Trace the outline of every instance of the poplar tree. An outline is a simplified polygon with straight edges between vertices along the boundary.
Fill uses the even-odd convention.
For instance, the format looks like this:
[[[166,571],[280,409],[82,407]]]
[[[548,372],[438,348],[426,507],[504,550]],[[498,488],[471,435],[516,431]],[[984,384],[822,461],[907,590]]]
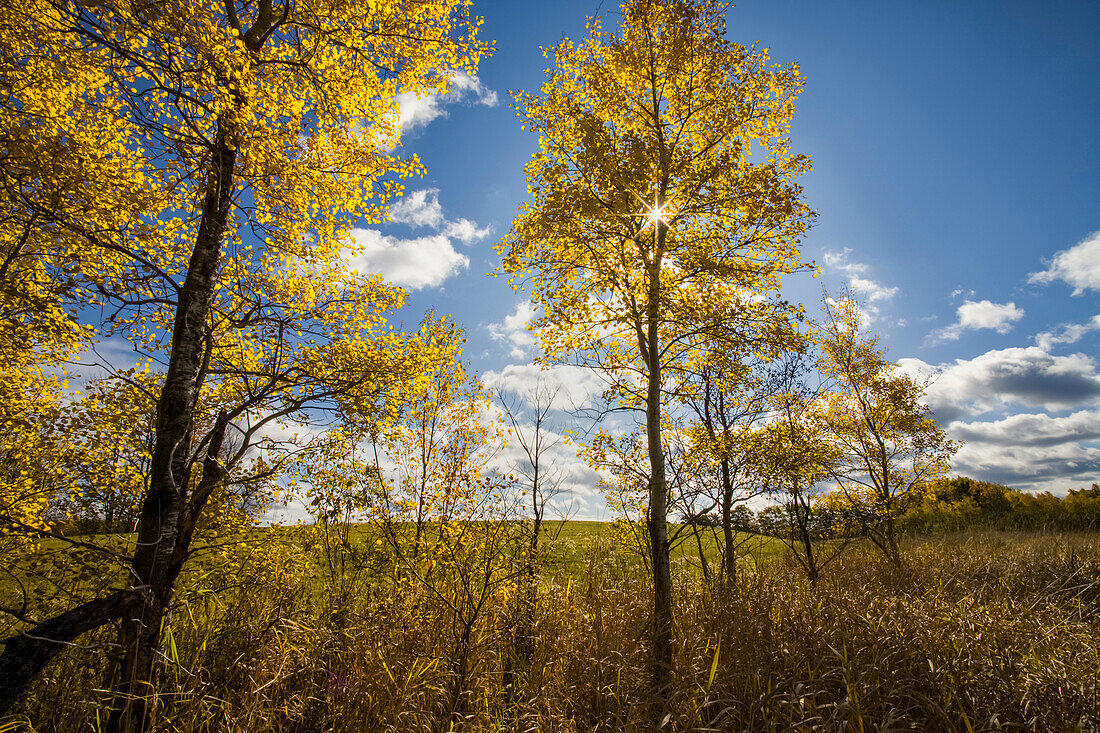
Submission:
[[[444,93],[455,73],[473,73],[487,49],[464,0],[186,0],[28,0],[8,7],[0,20],[0,199],[4,221],[0,276],[7,303],[32,305],[19,311],[29,333],[90,329],[100,336],[122,337],[163,365],[165,376],[156,397],[153,450],[126,586],[47,619],[6,642],[0,661],[0,715],[7,709],[55,654],[83,633],[118,620],[123,657],[109,729],[142,730],[154,725],[159,635],[195,528],[209,497],[229,480],[223,453],[227,434],[245,421],[247,438],[278,417],[302,416],[312,406],[353,416],[371,411],[387,374],[413,373],[398,356],[416,351],[385,327],[385,313],[401,303],[400,291],[345,266],[350,227],[382,219],[386,200],[401,193],[400,179],[424,172],[416,156],[400,157],[395,95]]]
[[[699,0],[632,0],[621,7],[621,27],[609,32],[597,18],[589,19],[587,36],[579,42],[566,39],[545,54],[554,61],[539,92],[515,95],[519,117],[539,136],[539,149],[526,167],[529,196],[500,246],[502,268],[517,288],[529,288],[539,316],[533,325],[540,332],[545,361],[574,360],[605,372],[614,384],[611,394],[641,415],[649,464],[647,520],[653,583],[653,657],[656,688],[663,699],[672,665],[673,604],[666,516],[668,501],[662,412],[686,380],[683,366],[703,333],[711,345],[740,348],[742,324],[779,290],[781,276],[800,267],[798,243],[812,216],[796,179],[810,168],[808,157],[790,152],[789,124],[803,82],[797,65],[771,66],[766,49],[738,45],[725,38],[725,5]]]
[[[900,371],[900,367],[886,358],[885,350],[878,345],[878,337],[867,333],[860,309],[849,293],[840,300],[825,299],[818,368],[832,386],[823,394],[816,420],[830,440],[833,457],[824,464],[839,488],[837,507],[856,517],[863,531],[895,567],[902,564],[897,538],[897,520],[934,482],[946,476],[959,444],[949,439],[923,400],[926,386]]]

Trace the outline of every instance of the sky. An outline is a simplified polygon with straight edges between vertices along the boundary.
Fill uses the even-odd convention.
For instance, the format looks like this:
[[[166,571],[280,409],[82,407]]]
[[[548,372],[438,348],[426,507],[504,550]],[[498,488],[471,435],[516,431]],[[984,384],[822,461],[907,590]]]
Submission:
[[[836,3],[748,0],[727,11],[729,39],[768,48],[776,63],[798,63],[807,82],[792,123],[792,150],[810,155],[814,170],[802,179],[807,203],[818,213],[802,252],[821,267],[821,277],[793,276],[786,292],[814,309],[825,287],[834,293],[847,284],[860,299],[890,358],[914,375],[934,376],[926,399],[952,438],[965,441],[955,459],[955,472],[1024,489],[1060,493],[1100,480],[1100,4],[1092,2],[852,2]],[[406,286],[411,297],[400,315],[411,325],[428,309],[451,315],[470,334],[466,357],[488,383],[521,388],[539,377],[527,299],[488,274],[499,265],[493,247],[506,233],[526,193],[523,167],[538,144],[511,110],[511,91],[537,89],[549,64],[539,48],[583,36],[587,16],[600,11],[607,26],[618,25],[617,8],[609,2],[475,2],[495,51],[474,77],[460,77],[446,97],[402,100],[402,150],[420,155],[429,172],[411,185],[386,224],[356,231],[364,264]],[[607,516],[588,474],[564,447],[558,456],[575,488],[581,516]],[[591,376],[567,371],[547,378],[566,383],[582,403],[593,388]]]

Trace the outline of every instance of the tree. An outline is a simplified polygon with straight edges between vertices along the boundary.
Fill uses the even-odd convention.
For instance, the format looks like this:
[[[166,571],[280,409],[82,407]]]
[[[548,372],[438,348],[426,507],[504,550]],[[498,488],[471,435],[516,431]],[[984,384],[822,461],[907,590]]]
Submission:
[[[531,519],[525,561],[525,587],[523,597],[517,599],[515,638],[515,655],[521,666],[527,663],[534,647],[533,625],[538,605],[538,573],[542,559],[539,544],[548,505],[564,491],[565,472],[553,462],[554,452],[566,443],[568,437],[552,427],[552,411],[559,409],[561,385],[540,377],[535,383],[522,390],[511,389],[499,383],[495,390],[496,400],[502,410],[510,445],[518,446],[518,455],[512,468],[524,493],[529,491]],[[573,509],[571,506],[559,512],[561,519],[553,538],[557,537]],[[512,674],[509,661],[508,675]]]
[[[826,466],[852,508],[857,508],[865,533],[893,565],[901,565],[895,524],[910,502],[928,483],[946,474],[958,445],[947,438],[927,406],[921,402],[925,389],[911,377],[900,373],[896,364],[889,362],[877,344],[879,338],[865,335],[858,305],[849,294],[838,301],[824,299],[825,318],[820,338],[819,371],[833,383],[823,396],[823,405],[818,420],[830,439],[834,454]]]
[[[816,583],[825,567],[838,556],[846,543],[822,545],[817,541],[830,538],[832,528],[824,524],[819,506],[820,483],[829,476],[829,468],[835,461],[833,448],[817,417],[819,393],[804,383],[807,367],[803,359],[792,359],[784,371],[783,386],[768,398],[772,419],[754,430],[746,440],[752,455],[750,469],[781,502],[778,527],[772,522],[771,531],[785,543],[812,583]]]
[[[530,489],[530,507],[533,521],[530,538],[530,575],[533,583],[538,551],[538,544],[548,503],[563,492],[564,475],[548,460],[556,449],[565,444],[566,437],[552,429],[550,423],[552,411],[558,409],[560,386],[541,379],[522,393],[511,393],[503,387],[496,388],[496,398],[503,412],[508,434],[523,457],[515,463],[514,470]]]
[[[759,349],[754,358],[737,358],[738,354],[705,352],[702,360],[695,369],[695,389],[686,402],[696,417],[687,431],[687,439],[691,446],[690,453],[701,466],[699,472],[707,476],[701,488],[720,511],[722,574],[726,583],[732,586],[737,578],[736,550],[741,543],[737,538],[737,510],[745,507],[734,505],[765,492],[767,487],[753,469],[755,442],[751,439],[759,422],[770,415],[774,397],[788,388],[798,364],[798,359],[782,359],[775,353],[764,354]],[[804,348],[793,331],[784,342],[788,348]],[[792,315],[777,307],[775,316]],[[763,344],[774,352],[777,344]]]
[[[397,561],[401,581],[424,591],[405,612],[411,616],[422,616],[426,628],[434,629],[445,645],[443,652],[451,676],[443,720],[450,725],[465,719],[471,696],[469,680],[482,660],[478,650],[493,639],[493,630],[484,624],[494,597],[507,592],[527,563],[523,555],[529,539],[515,520],[514,480],[491,472],[490,465],[499,452],[504,434],[502,422],[492,409],[491,396],[459,359],[465,338],[460,330],[452,327],[434,334],[435,351],[446,356],[424,371],[422,382],[401,390],[398,417],[378,436],[391,468],[383,477],[380,500],[367,515],[382,532]]]
[[[647,518],[654,594],[653,659],[657,689],[664,692],[672,662],[672,593],[666,524],[668,504],[662,421],[663,401],[677,392],[677,366],[701,333],[735,347],[740,324],[751,318],[762,296],[777,289],[781,276],[799,266],[797,242],[811,218],[795,179],[810,167],[807,157],[789,153],[788,124],[802,83],[797,66],[769,67],[767,51],[737,45],[724,38],[724,7],[699,0],[634,0],[623,5],[619,33],[605,32],[598,19],[589,19],[589,35],[578,44],[566,39],[554,49],[555,64],[538,94],[518,93],[519,116],[539,135],[540,149],[526,168],[530,195],[501,245],[502,267],[517,287],[529,283],[546,361],[574,358],[613,377],[612,394],[644,417],[649,469]]]
[[[148,371],[133,369],[110,378],[91,380],[84,388],[82,397],[66,407],[54,430],[65,437],[66,455],[63,471],[73,487],[65,497],[55,497],[50,514],[65,512],[72,527],[81,531],[132,532],[138,516],[138,505],[148,480],[153,435],[152,414],[159,379]]]
[[[8,708],[53,655],[80,634],[121,618],[122,673],[110,729],[135,730],[151,726],[155,712],[147,693],[156,686],[156,646],[175,583],[205,504],[247,455],[251,442],[280,420],[307,418],[306,407],[366,420],[375,412],[386,381],[416,370],[404,340],[387,332],[382,314],[401,302],[401,294],[380,281],[350,272],[343,257],[349,226],[381,218],[385,201],[402,190],[398,179],[423,171],[418,159],[386,153],[399,142],[393,100],[398,91],[442,92],[455,71],[474,72],[485,47],[461,0],[351,3],[214,0],[157,3],[29,1],[0,18],[0,71],[7,93],[2,101],[0,179],[6,220],[4,273],[33,272],[39,284],[28,297],[71,304],[27,319],[46,330],[101,310],[100,334],[122,336],[163,363],[166,375],[156,399],[155,437],[128,587],[88,601],[6,642],[0,672],[8,683],[0,694],[0,712]],[[228,462],[220,459],[227,432],[241,432],[240,448]]]
[[[392,489],[386,488],[380,518],[391,531],[391,542],[411,568],[420,562],[428,526],[434,522],[443,524],[461,515],[482,480],[486,462],[497,449],[495,438],[500,427],[485,419],[491,399],[476,378],[470,377],[460,359],[464,334],[452,325],[426,333],[438,358],[420,375],[420,379],[400,390],[397,404],[400,413],[378,438],[396,474]],[[410,525],[413,529],[411,549],[405,552],[401,528]]]

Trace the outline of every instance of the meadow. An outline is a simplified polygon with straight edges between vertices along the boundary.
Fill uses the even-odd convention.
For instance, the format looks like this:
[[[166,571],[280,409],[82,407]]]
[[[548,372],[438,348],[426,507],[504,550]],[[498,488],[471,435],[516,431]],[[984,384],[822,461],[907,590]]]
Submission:
[[[504,523],[472,529],[461,544],[474,549],[453,561],[402,569],[370,526],[354,526],[349,543],[335,548],[317,527],[261,529],[213,561],[195,563],[182,578],[175,608],[165,628],[158,731],[612,731],[653,729],[649,638],[651,594],[644,558],[630,551],[613,525],[593,522],[549,523],[535,563],[507,555],[517,547],[501,540]],[[979,533],[905,539],[901,572],[862,543],[851,545],[814,585],[776,539],[746,536],[735,583],[707,582],[700,571],[697,546],[691,538],[673,553],[676,622],[673,688],[661,729],[683,731],[990,731],[1086,731],[1100,728],[1100,538],[1095,534]],[[114,630],[106,626],[54,661],[15,717],[0,723],[0,731],[90,731],[102,724]]]

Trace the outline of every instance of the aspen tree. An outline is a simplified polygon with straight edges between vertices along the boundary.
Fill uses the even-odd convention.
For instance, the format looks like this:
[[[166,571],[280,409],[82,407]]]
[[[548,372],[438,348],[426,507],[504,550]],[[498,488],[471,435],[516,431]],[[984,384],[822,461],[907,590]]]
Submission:
[[[878,337],[867,334],[857,302],[848,294],[838,300],[824,299],[825,320],[821,328],[819,370],[833,385],[824,395],[817,420],[832,445],[834,458],[824,465],[837,482],[847,510],[859,517],[862,529],[893,565],[902,564],[897,539],[897,520],[924,488],[946,475],[958,445],[947,436],[923,401],[924,387],[887,358],[884,350],[878,346]]]
[[[673,605],[666,520],[668,500],[662,421],[663,401],[676,391],[677,366],[704,332],[736,349],[740,321],[779,287],[781,276],[800,267],[798,243],[811,218],[795,179],[810,168],[807,157],[791,153],[787,128],[803,82],[797,66],[770,65],[767,50],[734,44],[725,38],[724,5],[698,0],[634,0],[621,6],[622,22],[617,32],[606,30],[598,19],[589,19],[587,36],[578,43],[568,39],[544,53],[554,61],[539,92],[516,94],[518,115],[539,137],[539,149],[527,166],[529,196],[500,247],[502,267],[517,287],[528,287],[540,317],[536,320],[546,361],[573,359],[603,371],[618,382],[610,391],[642,416],[649,466],[647,516],[654,596],[653,661],[658,700],[663,699],[672,666]]]
[[[38,286],[23,291],[54,308],[30,311],[29,328],[78,323],[90,313],[102,314],[99,334],[120,336],[161,360],[167,372],[156,400],[155,437],[128,586],[83,603],[7,641],[0,662],[0,713],[9,708],[52,656],[81,634],[119,619],[124,655],[110,730],[144,730],[154,725],[158,643],[172,591],[206,501],[228,480],[222,445],[243,419],[250,439],[265,425],[320,403],[333,413],[368,416],[381,391],[381,375],[416,372],[397,356],[412,353],[403,339],[387,331],[384,314],[400,303],[403,294],[374,278],[358,276],[342,264],[350,227],[383,218],[385,201],[401,193],[401,179],[424,171],[418,159],[392,153],[400,140],[393,100],[399,92],[442,93],[455,73],[473,73],[486,51],[464,0],[375,0],[353,3],[325,0],[167,0],[163,2],[30,0],[9,7],[0,19],[0,75],[5,93],[0,100],[0,191],[6,227],[1,238],[6,290],[14,272],[36,273]]]

